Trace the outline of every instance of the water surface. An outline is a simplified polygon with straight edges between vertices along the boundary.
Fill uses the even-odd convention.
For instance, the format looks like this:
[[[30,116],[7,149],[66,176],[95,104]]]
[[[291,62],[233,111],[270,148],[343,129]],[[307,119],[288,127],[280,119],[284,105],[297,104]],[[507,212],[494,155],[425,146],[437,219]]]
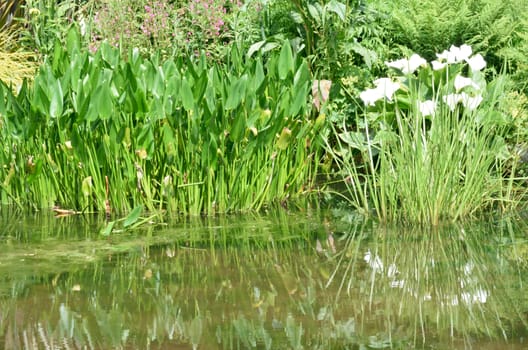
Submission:
[[[102,218],[81,216],[55,218],[51,213],[23,216],[4,210],[0,215],[0,347],[7,349],[378,349],[526,349],[528,296],[525,292],[528,262],[527,230],[522,220],[513,219],[467,225],[451,225],[434,229],[405,229],[362,222],[345,211],[306,212],[271,211],[267,214],[224,217],[183,219],[164,224],[153,221],[134,229],[118,227],[107,237],[99,234],[106,224]]]

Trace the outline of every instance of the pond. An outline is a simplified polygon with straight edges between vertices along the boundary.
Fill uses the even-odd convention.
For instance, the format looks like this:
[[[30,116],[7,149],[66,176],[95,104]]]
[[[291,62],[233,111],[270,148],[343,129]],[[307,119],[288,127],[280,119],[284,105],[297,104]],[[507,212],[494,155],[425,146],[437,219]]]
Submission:
[[[261,214],[173,220],[164,224],[151,221],[133,229],[115,229],[108,237],[100,234],[105,225],[104,218],[81,216],[54,217],[50,212],[23,216],[4,210],[0,212],[0,347],[7,349],[421,349],[528,349],[528,294],[524,291],[528,278],[528,255],[527,226],[518,218],[464,225],[450,225],[434,229],[389,227],[359,220],[346,210],[297,212],[274,210]]]

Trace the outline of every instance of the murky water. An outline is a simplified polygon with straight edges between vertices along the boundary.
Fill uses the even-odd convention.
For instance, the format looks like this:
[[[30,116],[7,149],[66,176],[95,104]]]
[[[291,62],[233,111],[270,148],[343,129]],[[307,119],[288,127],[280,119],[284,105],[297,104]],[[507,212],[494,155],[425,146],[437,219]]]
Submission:
[[[107,238],[99,234],[105,223],[97,218],[77,217],[54,218],[51,214],[19,217],[4,210],[0,214],[0,345],[6,349],[375,349],[385,348],[406,349],[528,349],[528,294],[526,290],[528,262],[527,226],[520,220],[443,227],[435,230],[390,228],[359,222],[344,212],[298,213],[275,211],[261,215],[184,220],[167,225],[149,224],[130,230],[116,230]]]

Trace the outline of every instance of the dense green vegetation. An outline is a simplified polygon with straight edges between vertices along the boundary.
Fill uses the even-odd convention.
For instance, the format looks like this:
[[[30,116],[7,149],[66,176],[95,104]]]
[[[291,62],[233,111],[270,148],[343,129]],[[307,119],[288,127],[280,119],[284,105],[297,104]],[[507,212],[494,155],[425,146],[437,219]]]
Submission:
[[[167,1],[11,0],[0,9],[0,26],[11,33],[0,47],[0,61],[14,57],[21,64],[0,75],[0,203],[35,209],[55,207],[80,211],[126,213],[137,207],[189,214],[246,211],[324,190],[346,199],[355,209],[384,221],[435,224],[478,215],[490,210],[513,210],[524,200],[528,121],[526,93],[528,5],[519,0],[497,2],[488,0],[443,1],[321,0],[270,1],[196,0]],[[384,89],[381,98],[372,99],[366,95]],[[345,192],[336,190],[335,181],[345,183]],[[28,70],[38,62],[38,72],[28,75]],[[408,65],[414,60],[421,62],[411,70]]]

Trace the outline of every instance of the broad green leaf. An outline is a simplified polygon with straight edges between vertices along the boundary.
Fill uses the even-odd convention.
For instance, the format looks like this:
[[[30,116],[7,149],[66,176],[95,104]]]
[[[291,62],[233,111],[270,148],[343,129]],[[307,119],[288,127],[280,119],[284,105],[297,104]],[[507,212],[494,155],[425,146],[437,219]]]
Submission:
[[[254,90],[252,91],[257,91],[265,80],[265,75],[261,59],[257,59],[255,66],[255,71],[251,88]]]
[[[68,30],[66,42],[67,52],[71,54],[73,53],[77,54],[80,50],[80,34],[76,27],[74,26],[73,26]]]
[[[246,74],[244,75],[231,84],[228,94],[227,100],[225,106],[226,110],[231,110],[236,108],[244,98],[246,93],[247,83],[248,78]]]
[[[289,115],[292,116],[297,115],[301,109],[301,108],[307,104],[307,99],[308,95],[307,90],[307,83],[306,83],[301,87],[292,91],[294,96],[288,112]]]
[[[113,114],[113,106],[111,96],[111,92],[107,84],[105,84],[98,88],[93,95],[93,99],[92,103],[97,110],[98,116],[102,119],[108,119],[113,117],[112,112]]]
[[[301,65],[300,65],[295,73],[294,80],[294,89],[296,89],[300,86],[306,83],[306,82],[310,80],[310,72],[307,64],[304,60]]]
[[[245,133],[246,129],[246,118],[244,113],[236,113],[235,118],[232,123],[229,136],[235,142],[236,142],[240,141],[243,137]]]
[[[341,140],[345,142],[348,146],[359,150],[363,150],[366,149],[366,141],[365,136],[363,133],[359,132],[343,132],[338,135]]]
[[[185,77],[182,81],[181,92],[181,97],[183,106],[185,110],[189,112],[190,111],[194,109],[194,98],[193,93],[189,84],[186,78]]]
[[[347,49],[354,51],[354,52],[362,57],[365,63],[369,69],[371,68],[373,64],[378,58],[378,57],[375,51],[371,50],[368,49],[359,43],[357,42],[353,42],[355,43],[345,44],[347,45]]]
[[[254,53],[258,51],[263,47],[266,42],[265,40],[254,43],[254,44],[251,45],[247,53],[247,55],[250,59]]]
[[[137,222],[142,212],[143,208],[143,206],[139,205],[140,206],[136,206],[127,216],[124,220],[123,225],[125,228],[130,226]]]
[[[278,70],[279,78],[283,80],[287,77],[289,73],[294,71],[294,67],[292,50],[289,41],[285,40],[282,47],[279,59],[278,66]]]
[[[58,118],[62,115],[63,109],[63,93],[61,85],[59,80],[55,80],[50,87],[50,92],[51,96],[50,101],[50,106],[49,113],[51,118]]]
[[[308,4],[308,12],[312,18],[314,20],[318,23],[322,22],[321,21],[321,17],[322,11],[321,5],[317,3],[313,4]]]
[[[325,5],[325,10],[331,12],[333,12],[344,22],[346,18],[346,5],[336,0],[332,0]]]
[[[210,85],[209,85],[206,90],[205,95],[206,103],[210,113],[214,113],[216,106],[215,92],[213,87]]]
[[[37,81],[39,82],[35,81],[34,85],[32,103],[32,108],[39,111],[44,114],[46,114],[49,112],[50,102],[48,97],[45,92],[43,87],[42,86],[42,80]]]

